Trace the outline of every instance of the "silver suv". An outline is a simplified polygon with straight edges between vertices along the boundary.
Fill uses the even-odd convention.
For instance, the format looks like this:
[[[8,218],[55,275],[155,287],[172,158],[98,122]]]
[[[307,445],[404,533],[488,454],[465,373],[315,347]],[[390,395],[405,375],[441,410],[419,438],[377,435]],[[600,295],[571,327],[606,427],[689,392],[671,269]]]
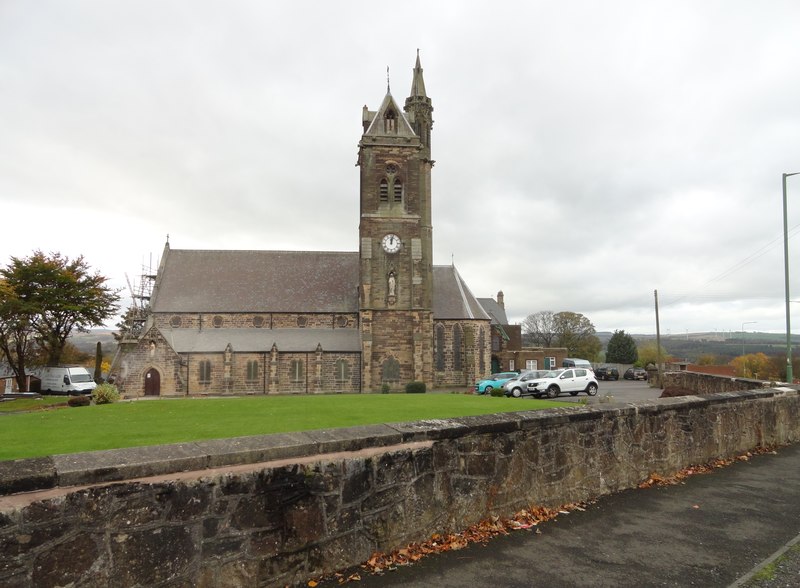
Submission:
[[[584,368],[571,368],[558,372],[550,372],[545,377],[529,381],[527,385],[528,393],[536,397],[546,396],[550,398],[556,398],[561,392],[567,392],[574,397],[580,392],[584,392],[590,396],[596,396],[598,389],[598,383],[592,371]]]
[[[528,382],[545,377],[549,373],[554,370],[529,370],[520,373],[519,376],[503,384],[504,394],[507,397],[513,397],[518,398],[524,395],[530,394],[527,387]]]

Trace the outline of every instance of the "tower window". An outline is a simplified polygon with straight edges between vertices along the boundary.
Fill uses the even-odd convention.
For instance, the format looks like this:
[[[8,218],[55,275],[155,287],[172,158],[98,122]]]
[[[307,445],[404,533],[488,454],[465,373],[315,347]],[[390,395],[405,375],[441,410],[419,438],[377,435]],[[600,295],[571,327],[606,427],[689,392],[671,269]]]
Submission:
[[[380,185],[379,197],[381,202],[388,202],[389,190],[388,182],[385,178],[381,180]]]
[[[384,117],[384,128],[385,132],[396,132],[397,115],[393,110],[389,109],[386,113]]]
[[[393,188],[394,202],[402,202],[403,192],[403,188],[401,180],[395,180],[394,183]]]

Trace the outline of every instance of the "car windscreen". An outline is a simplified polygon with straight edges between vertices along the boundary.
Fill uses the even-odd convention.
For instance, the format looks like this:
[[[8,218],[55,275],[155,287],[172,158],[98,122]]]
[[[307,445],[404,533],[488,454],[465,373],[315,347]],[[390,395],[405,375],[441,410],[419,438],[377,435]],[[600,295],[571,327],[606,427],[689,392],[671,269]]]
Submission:
[[[70,378],[71,382],[76,383],[84,383],[93,381],[91,376],[87,373],[70,373]]]

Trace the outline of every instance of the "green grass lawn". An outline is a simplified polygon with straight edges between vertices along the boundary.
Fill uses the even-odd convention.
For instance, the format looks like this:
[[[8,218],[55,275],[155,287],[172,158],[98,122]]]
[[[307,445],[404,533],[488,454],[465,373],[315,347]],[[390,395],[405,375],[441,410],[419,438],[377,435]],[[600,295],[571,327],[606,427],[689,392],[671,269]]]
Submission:
[[[548,408],[567,404],[552,401],[456,394],[367,394],[361,395],[280,396],[262,397],[163,399],[115,403],[108,405],[56,409],[23,413],[0,414],[0,460],[126,447],[154,445],[209,439],[431,419]]]
[[[33,398],[17,398],[0,402],[0,413],[18,412],[25,411],[30,411],[50,408],[57,405],[66,405],[68,398],[64,396],[41,396]]]

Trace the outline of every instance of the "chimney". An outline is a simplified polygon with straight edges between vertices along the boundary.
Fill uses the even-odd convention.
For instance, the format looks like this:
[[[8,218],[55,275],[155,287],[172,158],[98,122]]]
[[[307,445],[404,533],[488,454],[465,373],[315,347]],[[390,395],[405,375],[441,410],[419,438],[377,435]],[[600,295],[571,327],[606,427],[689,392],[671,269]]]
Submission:
[[[502,290],[497,292],[497,303],[501,308],[505,309],[504,304],[504,295],[502,291]]]

